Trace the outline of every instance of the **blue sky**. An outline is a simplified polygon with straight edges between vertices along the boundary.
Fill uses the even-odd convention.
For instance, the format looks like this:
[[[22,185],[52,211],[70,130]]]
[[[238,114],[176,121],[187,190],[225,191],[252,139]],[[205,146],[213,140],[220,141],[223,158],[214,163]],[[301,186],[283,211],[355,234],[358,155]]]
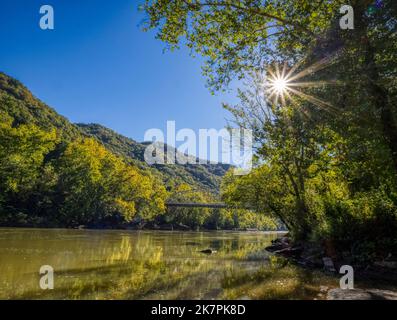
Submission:
[[[166,129],[166,120],[175,120],[177,129],[190,128],[197,132],[201,128],[211,128],[220,129],[225,126],[225,118],[230,118],[228,113],[222,109],[221,102],[235,102],[232,93],[212,96],[205,86],[205,79],[201,74],[201,59],[190,57],[186,48],[173,52],[163,52],[165,45],[154,38],[154,32],[142,32],[139,25],[144,17],[138,10],[138,0],[114,0],[110,1],[88,0],[48,0],[44,1],[28,0],[0,0],[0,70],[20,80],[39,98],[73,122],[100,123],[126,136],[142,141],[146,130],[152,128]],[[55,12],[55,30],[42,31],[39,27],[39,7],[44,4],[52,5]]]

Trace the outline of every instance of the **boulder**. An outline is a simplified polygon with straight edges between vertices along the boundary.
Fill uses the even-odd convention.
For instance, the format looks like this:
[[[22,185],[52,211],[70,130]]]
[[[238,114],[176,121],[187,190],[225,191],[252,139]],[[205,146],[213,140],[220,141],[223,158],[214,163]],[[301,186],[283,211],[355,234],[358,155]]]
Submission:
[[[282,250],[290,247],[290,241],[288,238],[284,237],[280,238],[278,238],[274,240],[272,240],[272,245],[265,248],[266,250],[270,252],[274,252]]]
[[[327,294],[327,300],[397,300],[397,292],[388,290],[370,289],[330,289]]]
[[[286,248],[287,247],[281,244],[272,244],[272,245],[265,248],[265,250],[269,251],[270,252],[274,252],[279,251]]]

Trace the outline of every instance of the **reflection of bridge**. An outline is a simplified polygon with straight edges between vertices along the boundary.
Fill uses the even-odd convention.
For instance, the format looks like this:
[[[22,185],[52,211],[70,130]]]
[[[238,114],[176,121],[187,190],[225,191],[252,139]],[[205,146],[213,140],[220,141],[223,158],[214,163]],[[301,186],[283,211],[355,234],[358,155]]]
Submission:
[[[168,207],[176,207],[195,208],[201,208],[199,207],[208,208],[215,208],[213,209],[222,208],[230,208],[230,206],[229,206],[224,203],[195,203],[191,202],[183,203],[177,203],[170,202],[166,203],[167,208]]]

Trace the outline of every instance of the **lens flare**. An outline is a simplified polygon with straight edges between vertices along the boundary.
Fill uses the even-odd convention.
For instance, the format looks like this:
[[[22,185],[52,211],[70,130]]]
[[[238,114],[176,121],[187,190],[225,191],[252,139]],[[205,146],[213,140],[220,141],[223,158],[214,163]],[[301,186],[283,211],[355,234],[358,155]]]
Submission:
[[[275,90],[280,94],[282,94],[287,90],[288,82],[286,79],[282,78],[279,78],[272,81],[272,85],[274,89]]]
[[[329,81],[301,81],[303,78],[308,77],[318,71],[328,67],[336,61],[338,56],[337,55],[327,57],[303,69],[300,68],[302,62],[299,62],[290,68],[288,68],[286,62],[281,69],[276,63],[275,68],[269,68],[266,73],[266,76],[263,83],[266,95],[268,100],[275,105],[277,105],[281,102],[282,107],[286,104],[287,100],[293,100],[295,96],[303,99],[317,106],[332,112],[334,107],[329,103],[302,91],[307,89],[332,85],[338,85],[339,82],[335,80]]]

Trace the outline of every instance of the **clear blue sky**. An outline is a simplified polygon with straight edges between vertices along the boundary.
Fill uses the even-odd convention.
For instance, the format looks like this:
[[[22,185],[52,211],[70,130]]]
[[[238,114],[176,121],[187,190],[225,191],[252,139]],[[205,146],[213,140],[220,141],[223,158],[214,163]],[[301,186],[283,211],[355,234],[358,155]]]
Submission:
[[[73,122],[99,123],[127,136],[142,142],[145,130],[152,128],[158,128],[165,130],[167,120],[176,120],[177,129],[190,128],[198,132],[198,128],[209,128],[222,129],[229,114],[221,108],[221,102],[233,102],[233,94],[219,94],[213,97],[205,86],[205,80],[201,73],[201,60],[190,57],[186,49],[174,52],[163,53],[165,45],[154,38],[154,32],[147,33],[142,32],[139,25],[144,17],[138,10],[139,0],[114,0],[110,1],[88,0],[0,0],[0,70],[20,80],[39,98]],[[42,31],[39,27],[39,7],[44,4],[52,5],[55,12],[55,30]]]

